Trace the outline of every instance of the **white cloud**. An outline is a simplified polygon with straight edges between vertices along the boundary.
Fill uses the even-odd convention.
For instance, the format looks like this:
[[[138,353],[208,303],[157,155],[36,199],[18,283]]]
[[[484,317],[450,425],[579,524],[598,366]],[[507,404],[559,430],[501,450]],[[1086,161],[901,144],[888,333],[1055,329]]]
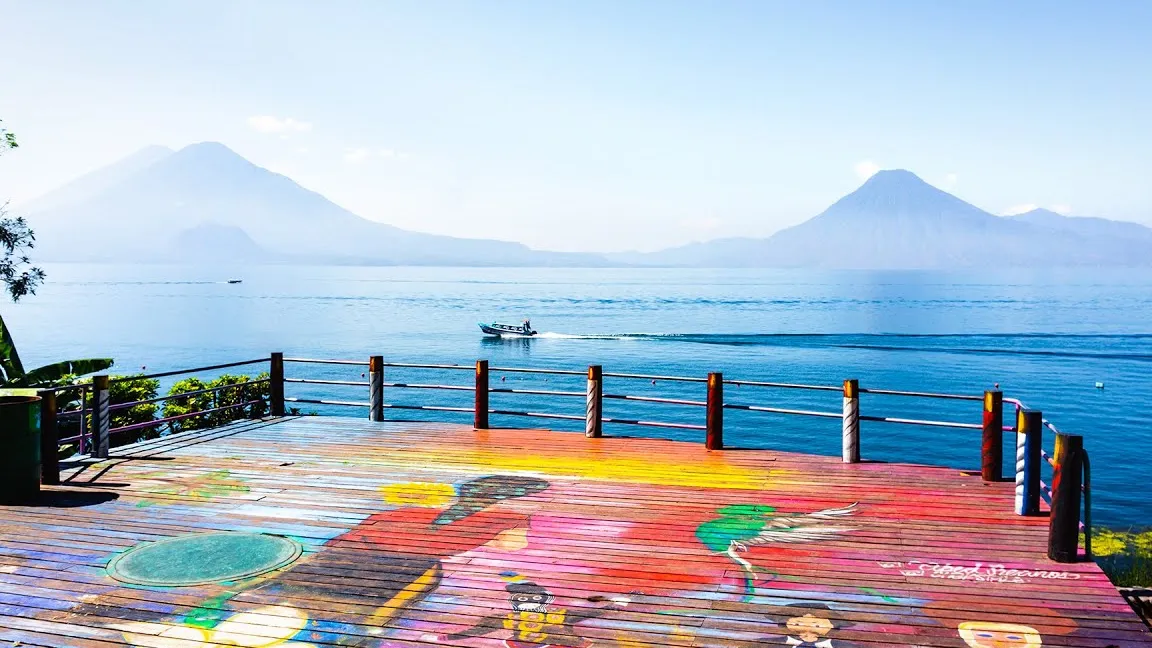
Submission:
[[[248,125],[257,132],[275,134],[284,134],[300,132],[309,132],[312,128],[312,123],[300,121],[290,117],[279,118],[279,117],[267,115],[249,117],[247,120]]]
[[[880,171],[880,166],[875,162],[871,160],[863,160],[855,165],[854,169],[856,173],[861,179],[866,180]]]
[[[1048,207],[1049,210],[1057,213],[1066,216],[1072,213],[1072,207],[1068,205],[1064,204],[1053,204]]]
[[[356,164],[362,163],[369,158],[372,154],[369,150],[362,148],[356,148],[354,149],[347,149],[344,155],[344,160],[349,163]]]
[[[1002,210],[1001,215],[1006,216],[1012,216],[1022,214],[1039,208],[1036,204],[1022,204],[1013,206],[1004,210]]]

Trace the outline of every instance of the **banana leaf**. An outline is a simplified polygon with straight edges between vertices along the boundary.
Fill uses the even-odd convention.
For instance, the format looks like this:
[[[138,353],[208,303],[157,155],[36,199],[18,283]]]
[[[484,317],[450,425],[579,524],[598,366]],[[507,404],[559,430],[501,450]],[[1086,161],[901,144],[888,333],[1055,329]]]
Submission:
[[[49,386],[54,384],[62,378],[72,375],[85,375],[106,369],[112,366],[114,361],[106,358],[94,358],[65,361],[49,364],[32,370],[16,379],[8,382],[10,386],[30,387]]]
[[[12,381],[24,376],[25,372],[19,357],[17,349],[8,329],[3,320],[2,316],[0,316],[0,368],[3,372],[5,381]]]

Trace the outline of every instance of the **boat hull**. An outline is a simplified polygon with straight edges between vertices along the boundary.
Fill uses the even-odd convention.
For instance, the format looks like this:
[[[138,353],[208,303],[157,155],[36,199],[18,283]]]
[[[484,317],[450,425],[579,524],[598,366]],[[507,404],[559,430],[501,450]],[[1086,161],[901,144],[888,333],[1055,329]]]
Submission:
[[[536,331],[519,327],[496,324],[485,324],[481,323],[477,325],[485,335],[504,337],[531,337],[537,335]]]

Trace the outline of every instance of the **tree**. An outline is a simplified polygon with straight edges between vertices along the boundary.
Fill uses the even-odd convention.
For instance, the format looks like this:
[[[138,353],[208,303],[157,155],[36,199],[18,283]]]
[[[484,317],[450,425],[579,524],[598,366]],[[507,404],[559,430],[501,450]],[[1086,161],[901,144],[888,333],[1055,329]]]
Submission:
[[[9,218],[7,214],[7,203],[0,203],[0,277],[15,302],[24,296],[35,293],[36,288],[42,283],[46,275],[39,267],[30,266],[30,260],[26,253],[34,247],[35,235],[22,217]],[[15,134],[4,128],[0,119],[0,154],[19,147]]]

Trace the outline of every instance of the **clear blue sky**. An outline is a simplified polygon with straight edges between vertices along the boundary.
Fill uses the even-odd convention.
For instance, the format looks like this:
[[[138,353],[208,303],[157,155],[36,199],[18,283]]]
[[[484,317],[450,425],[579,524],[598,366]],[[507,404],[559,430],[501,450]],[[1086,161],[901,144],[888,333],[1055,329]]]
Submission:
[[[0,159],[0,196],[23,201],[151,143],[174,147],[213,139],[367,217],[422,231],[518,240],[537,247],[570,250],[649,249],[722,235],[765,235],[814,215],[860,182],[863,169],[902,167],[992,212],[1025,205],[1062,206],[1076,213],[1152,223],[1152,2],[704,2],[513,2],[77,1],[0,0],[0,119],[21,138],[23,149]]]

